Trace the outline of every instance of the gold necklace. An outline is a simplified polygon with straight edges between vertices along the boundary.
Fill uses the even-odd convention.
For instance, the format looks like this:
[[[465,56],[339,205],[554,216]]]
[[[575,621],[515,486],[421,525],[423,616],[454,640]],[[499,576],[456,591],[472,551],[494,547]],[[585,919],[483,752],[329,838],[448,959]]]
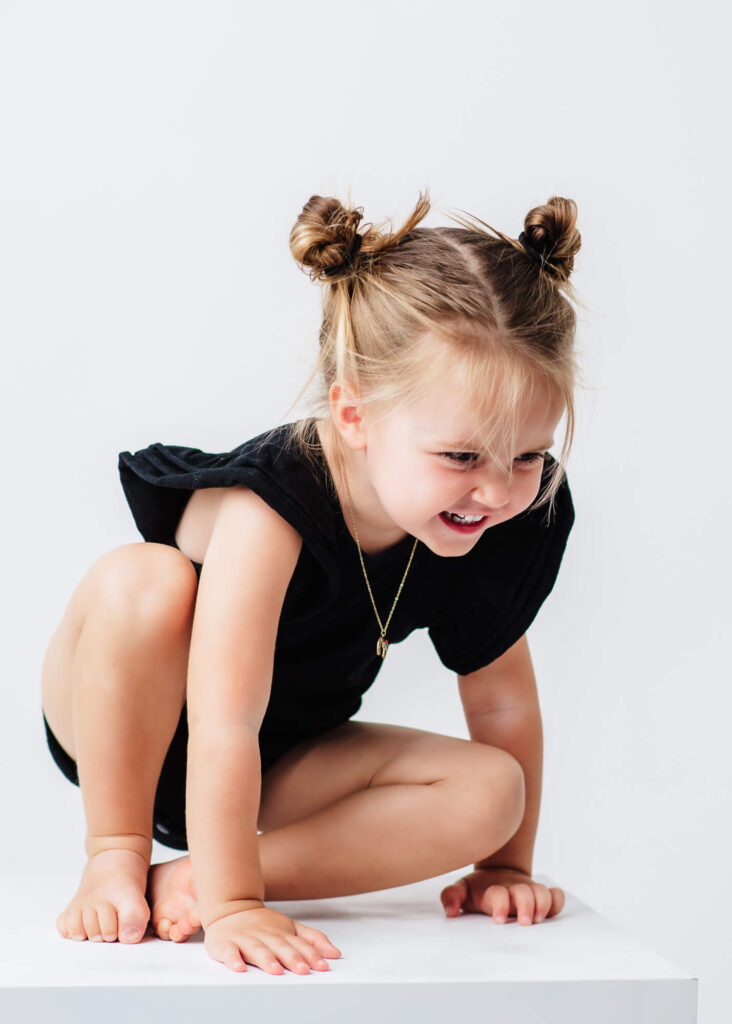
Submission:
[[[415,552],[418,541],[416,537],[405,572],[399,587],[386,623],[382,625],[370,586],[360,546],[351,497],[344,466],[342,452],[338,451],[342,478],[344,482],[348,501],[349,509],[362,569],[371,601],[379,626],[381,634],[377,642],[376,651],[377,655],[384,659],[389,645],[385,635],[401,592]]]

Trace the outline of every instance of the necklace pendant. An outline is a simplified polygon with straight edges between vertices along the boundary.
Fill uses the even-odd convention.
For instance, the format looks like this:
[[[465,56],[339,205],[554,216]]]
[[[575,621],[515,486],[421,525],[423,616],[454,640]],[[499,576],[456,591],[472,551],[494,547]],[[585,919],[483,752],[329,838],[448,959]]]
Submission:
[[[384,659],[386,655],[388,647],[389,646],[388,642],[384,637],[380,637],[377,643],[376,651],[377,655]]]

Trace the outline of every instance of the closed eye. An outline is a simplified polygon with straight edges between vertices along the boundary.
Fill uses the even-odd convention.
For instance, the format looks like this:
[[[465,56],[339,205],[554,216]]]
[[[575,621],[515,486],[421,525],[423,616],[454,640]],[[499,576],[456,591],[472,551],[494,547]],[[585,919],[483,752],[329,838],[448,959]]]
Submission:
[[[525,464],[532,464],[538,462],[539,460],[546,461],[548,460],[548,452],[534,452],[532,453],[526,453],[518,457],[515,461]]]
[[[454,463],[465,465],[474,465],[480,457],[478,453],[466,452],[440,452],[439,455]],[[548,458],[548,452],[529,452],[517,457],[514,461],[522,465],[532,465],[540,460],[546,461]]]
[[[442,452],[438,454],[450,461],[466,464],[478,459],[479,457],[477,453],[461,452]]]

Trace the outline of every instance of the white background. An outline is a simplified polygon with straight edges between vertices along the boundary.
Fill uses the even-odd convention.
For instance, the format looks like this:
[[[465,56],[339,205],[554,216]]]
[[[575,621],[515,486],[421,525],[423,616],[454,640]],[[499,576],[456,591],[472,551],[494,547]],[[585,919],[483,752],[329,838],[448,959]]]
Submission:
[[[439,211],[462,207],[517,238],[528,210],[556,193],[576,200],[583,243],[573,279],[583,301],[578,338],[588,389],[579,395],[579,429],[568,472],[578,517],[557,583],[530,633],[545,723],[544,791],[534,867],[699,977],[701,1024],[722,1020],[724,973],[730,962],[730,677],[725,639],[729,616],[730,425],[723,417],[729,374],[729,179],[726,38],[713,3],[427,2],[274,4],[256,11],[234,2],[4,3],[0,7],[0,327],[2,332],[3,616],[3,713],[0,720],[5,831],[0,867],[6,872],[82,869],[84,824],[80,795],[52,763],[41,724],[41,659],[73,588],[92,563],[108,549],[139,539],[117,478],[117,454],[159,441],[222,451],[309,409],[283,417],[315,358],[320,295],[289,254],[287,234],[311,194],[350,196],[370,220],[405,218],[426,186],[436,206],[424,226],[448,223]],[[467,736],[454,678],[438,661],[424,632],[393,649],[359,716]]]

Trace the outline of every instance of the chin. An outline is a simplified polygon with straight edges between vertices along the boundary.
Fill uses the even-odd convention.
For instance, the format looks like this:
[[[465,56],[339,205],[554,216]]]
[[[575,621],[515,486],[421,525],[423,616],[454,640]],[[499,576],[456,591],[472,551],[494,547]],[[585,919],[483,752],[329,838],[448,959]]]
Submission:
[[[440,557],[451,558],[456,558],[463,557],[471,551],[482,535],[483,534],[479,534],[471,545],[465,544],[462,550],[456,550],[455,545],[444,544],[440,544],[434,541],[420,540],[431,552]]]

